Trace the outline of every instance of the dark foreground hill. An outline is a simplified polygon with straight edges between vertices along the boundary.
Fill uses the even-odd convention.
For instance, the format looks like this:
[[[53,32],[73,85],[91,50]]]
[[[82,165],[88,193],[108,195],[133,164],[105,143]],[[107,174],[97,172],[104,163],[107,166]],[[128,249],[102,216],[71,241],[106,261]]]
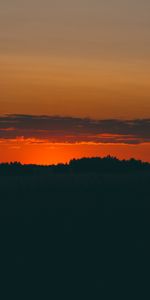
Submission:
[[[15,293],[17,299],[109,299],[113,298],[124,299],[134,299],[137,295],[144,300],[149,296],[149,284],[150,222],[150,173],[149,164],[145,164],[132,160],[124,163],[109,157],[104,160],[94,159],[73,160],[69,165],[63,165],[47,167],[33,166],[23,166],[18,163],[0,166],[0,217],[1,239],[1,267],[4,279],[12,283],[6,286],[6,299],[8,299],[7,293]]]

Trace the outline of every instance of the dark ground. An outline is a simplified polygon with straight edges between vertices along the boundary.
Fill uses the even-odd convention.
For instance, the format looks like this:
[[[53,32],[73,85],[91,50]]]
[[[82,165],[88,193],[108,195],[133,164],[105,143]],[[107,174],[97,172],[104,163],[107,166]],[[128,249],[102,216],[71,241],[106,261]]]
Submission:
[[[0,179],[0,221],[2,285],[6,291],[3,299],[9,299],[15,295],[15,299],[131,299],[139,298],[148,300],[150,296],[149,288],[150,280],[149,258],[150,252],[150,171],[137,171],[135,172],[113,172],[97,173],[92,172],[32,175],[28,176],[21,175],[5,176],[1,174]]]

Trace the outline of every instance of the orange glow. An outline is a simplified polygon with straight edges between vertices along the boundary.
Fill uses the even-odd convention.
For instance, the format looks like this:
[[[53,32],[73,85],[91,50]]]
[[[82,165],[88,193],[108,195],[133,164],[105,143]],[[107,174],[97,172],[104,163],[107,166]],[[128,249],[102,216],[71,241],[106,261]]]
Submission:
[[[149,157],[150,149],[150,143],[145,143],[136,145],[120,144],[107,144],[85,143],[78,143],[74,144],[64,143],[53,143],[45,142],[40,140],[30,139],[25,140],[21,138],[14,140],[0,140],[0,158],[1,162],[19,161],[25,164],[51,164],[64,163],[69,162],[70,159],[74,158],[89,157],[100,156],[102,157],[108,155],[116,156],[120,159],[128,159],[132,157],[145,161],[150,161],[150,155]]]

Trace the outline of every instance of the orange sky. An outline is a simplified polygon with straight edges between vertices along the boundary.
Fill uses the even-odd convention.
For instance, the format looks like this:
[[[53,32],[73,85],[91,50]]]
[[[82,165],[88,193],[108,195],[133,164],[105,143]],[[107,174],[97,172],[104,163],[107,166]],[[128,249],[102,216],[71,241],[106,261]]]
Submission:
[[[149,16],[150,2],[146,0],[139,1],[131,0],[92,1],[82,0],[59,0],[53,1],[27,0],[23,2],[16,0],[0,0],[0,7],[0,115],[9,114],[43,115],[66,117],[66,116],[95,119],[99,120],[106,119],[113,119],[130,120],[150,118],[150,20]],[[140,136],[140,144],[131,145],[126,142],[124,146],[117,142],[109,144],[96,144],[90,145],[80,140],[85,144],[61,145],[61,139],[56,138],[59,145],[50,146],[46,144],[27,145],[25,141],[18,141],[15,136],[13,141],[2,133],[3,141],[0,135],[0,161],[19,160],[23,162],[49,163],[64,162],[73,157],[91,156],[111,154],[123,158],[128,158],[132,156],[145,160],[149,160],[149,137],[147,132],[146,140]],[[24,135],[20,128],[19,137]],[[102,134],[110,134],[111,132],[103,131]],[[0,125],[0,134],[3,129]],[[36,137],[27,135],[30,138]],[[115,130],[114,134],[119,134]]]
[[[1,87],[0,92],[0,100],[1,104],[0,109],[0,114],[7,113],[39,114],[79,116],[97,118],[148,118],[150,113],[150,84],[149,80],[150,76],[150,64],[139,62],[131,64],[124,62],[103,61],[79,59],[75,59],[53,58],[5,56],[0,56],[1,71],[0,76]]]
[[[55,144],[51,143],[47,143],[40,145],[35,144],[31,144],[25,141],[13,141],[5,143],[3,142],[0,147],[0,152],[1,162],[19,161],[26,164],[50,164],[65,163],[70,161],[68,160],[75,158],[88,157],[101,156],[101,157],[109,155],[116,156],[120,159],[129,159],[133,157],[145,161],[150,161],[150,143],[137,145],[113,144],[101,144],[87,143],[67,144],[61,143]]]

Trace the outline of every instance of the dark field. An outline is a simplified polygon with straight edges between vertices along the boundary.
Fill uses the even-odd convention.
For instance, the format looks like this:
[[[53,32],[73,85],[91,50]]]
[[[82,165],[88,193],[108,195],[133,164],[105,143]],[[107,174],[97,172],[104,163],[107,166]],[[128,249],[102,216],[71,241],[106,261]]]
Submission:
[[[1,264],[3,272],[3,279],[9,279],[10,284],[6,288],[6,296],[2,299],[8,299],[7,293],[15,292],[16,297],[20,299],[88,299],[110,299],[115,296],[120,299],[134,299],[136,294],[143,299],[147,299],[150,278],[149,271],[150,236],[150,171],[139,171],[130,173],[118,172],[97,173],[91,172],[36,175],[0,176],[0,213],[1,235]]]

